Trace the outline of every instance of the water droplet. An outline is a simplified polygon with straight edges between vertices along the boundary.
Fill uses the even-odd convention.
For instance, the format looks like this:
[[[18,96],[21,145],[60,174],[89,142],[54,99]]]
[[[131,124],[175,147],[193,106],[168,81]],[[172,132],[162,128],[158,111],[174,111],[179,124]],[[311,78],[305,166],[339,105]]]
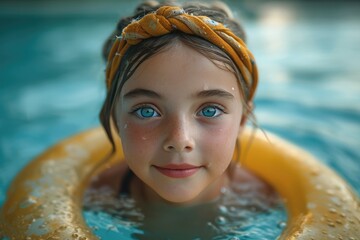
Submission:
[[[117,233],[118,230],[116,226],[112,225],[108,225],[107,228],[108,231],[116,231]]]
[[[277,226],[281,229],[285,228],[287,226],[286,222],[282,221],[280,222],[279,222]]]
[[[29,195],[28,199],[27,199],[21,203],[20,204],[20,208],[26,208],[36,203],[37,203],[37,201],[34,197],[30,196]]]
[[[328,222],[327,225],[331,227],[335,227],[335,224],[332,222]]]
[[[318,206],[314,203],[310,202],[307,204],[307,208],[309,209],[313,209],[317,207]]]
[[[335,236],[331,234],[328,234],[328,239],[335,239]]]
[[[223,213],[227,213],[228,211],[227,207],[222,205],[220,205],[219,208],[220,212]]]
[[[326,189],[326,193],[329,195],[334,195],[334,191],[332,189],[328,189],[327,191]]]
[[[230,212],[237,212],[237,211],[236,207],[232,206],[229,208]]]
[[[340,206],[341,202],[340,204],[340,199],[337,197],[331,197],[331,201],[334,203],[335,203],[336,206]]]
[[[227,222],[226,218],[222,216],[218,216],[220,217],[217,217],[216,222],[217,223],[221,225],[228,223]]]
[[[331,213],[337,213],[337,210],[334,208],[330,208],[329,211]]]

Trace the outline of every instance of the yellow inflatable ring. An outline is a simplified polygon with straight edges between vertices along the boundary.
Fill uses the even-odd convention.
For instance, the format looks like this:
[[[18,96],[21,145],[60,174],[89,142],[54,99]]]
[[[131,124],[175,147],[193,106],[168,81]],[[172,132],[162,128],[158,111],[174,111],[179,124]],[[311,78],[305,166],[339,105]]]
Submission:
[[[7,199],[0,213],[0,238],[5,236],[11,239],[79,239],[83,240],[97,239],[86,224],[82,216],[82,197],[92,175],[99,169],[99,164],[103,167],[107,164],[111,164],[122,157],[120,151],[106,164],[102,163],[111,148],[102,129],[98,128],[80,134],[63,141],[51,148],[29,164],[24,170],[20,172],[10,187],[8,192]],[[250,132],[246,132],[241,136],[242,149],[245,156],[241,156],[243,165],[265,180],[275,188],[285,200],[289,217],[287,226],[278,239],[357,239],[360,235],[360,221],[359,198],[342,179],[331,170],[317,161],[314,157],[292,145],[272,135],[268,135],[268,139],[261,134],[254,135]]]

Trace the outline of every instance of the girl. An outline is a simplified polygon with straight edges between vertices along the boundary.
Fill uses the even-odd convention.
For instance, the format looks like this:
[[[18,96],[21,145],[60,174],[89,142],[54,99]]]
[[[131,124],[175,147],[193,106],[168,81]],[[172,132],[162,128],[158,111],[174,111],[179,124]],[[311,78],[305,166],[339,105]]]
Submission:
[[[252,114],[253,99],[257,83],[257,70],[254,58],[245,45],[245,34],[238,22],[234,21],[228,8],[223,4],[218,3],[210,6],[203,4],[187,4],[181,7],[151,1],[140,5],[134,16],[122,19],[104,46],[104,56],[107,60],[106,80],[108,92],[100,116],[101,122],[115,150],[113,124],[120,137],[125,158],[122,164],[103,173],[93,185],[98,186],[109,185],[118,192],[133,197],[137,203],[146,203],[146,206],[192,206],[209,203],[218,199],[225,190],[249,182],[265,191],[270,190],[251,174],[231,162],[239,134],[244,129],[246,121]],[[236,189],[237,194],[241,194],[241,188]]]

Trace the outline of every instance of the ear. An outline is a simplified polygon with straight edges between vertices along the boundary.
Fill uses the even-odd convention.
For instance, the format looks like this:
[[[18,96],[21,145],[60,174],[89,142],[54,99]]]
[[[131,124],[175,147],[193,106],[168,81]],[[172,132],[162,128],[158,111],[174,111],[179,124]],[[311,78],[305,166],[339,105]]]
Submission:
[[[239,131],[239,135],[241,134],[244,128],[245,128],[249,113],[253,111],[253,102],[251,101],[250,100],[247,104],[248,108],[246,110],[244,106],[244,108],[241,119],[240,124]]]

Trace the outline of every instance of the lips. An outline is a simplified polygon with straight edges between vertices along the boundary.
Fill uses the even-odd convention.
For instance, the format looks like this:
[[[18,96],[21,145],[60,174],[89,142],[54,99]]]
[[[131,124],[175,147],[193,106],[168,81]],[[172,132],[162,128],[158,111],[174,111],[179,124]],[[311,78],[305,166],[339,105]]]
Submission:
[[[159,172],[166,176],[173,178],[184,178],[189,177],[196,173],[201,167],[202,166],[197,166],[189,164],[167,164],[169,165],[161,166],[154,166]]]

